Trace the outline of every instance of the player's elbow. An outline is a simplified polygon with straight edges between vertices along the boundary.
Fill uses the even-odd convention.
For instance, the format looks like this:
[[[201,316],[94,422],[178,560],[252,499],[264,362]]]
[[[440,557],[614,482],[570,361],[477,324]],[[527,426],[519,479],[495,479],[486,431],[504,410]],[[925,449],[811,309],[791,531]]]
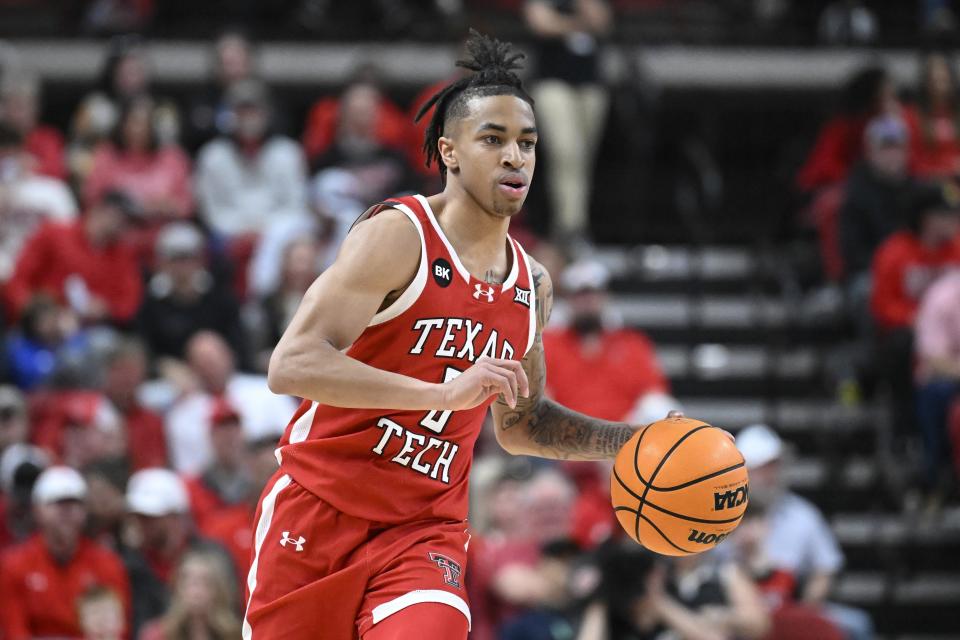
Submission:
[[[500,447],[507,453],[513,456],[525,455],[529,455],[530,451],[524,444],[523,439],[520,435],[523,428],[521,424],[516,424],[509,428],[505,428],[502,424],[497,424],[495,431],[496,439]]]
[[[296,377],[290,374],[291,368],[289,362],[280,349],[275,349],[271,356],[268,366],[267,377],[267,383],[270,391],[278,395],[296,395],[293,386]]]

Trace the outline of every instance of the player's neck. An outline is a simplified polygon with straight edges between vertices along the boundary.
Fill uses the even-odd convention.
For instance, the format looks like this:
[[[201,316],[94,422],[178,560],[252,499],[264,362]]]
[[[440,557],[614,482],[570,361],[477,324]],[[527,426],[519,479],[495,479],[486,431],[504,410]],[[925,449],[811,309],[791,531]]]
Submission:
[[[503,254],[510,221],[509,217],[494,216],[485,210],[465,191],[454,183],[448,182],[443,192],[428,199],[442,229],[462,260],[473,258],[485,262],[493,261]]]

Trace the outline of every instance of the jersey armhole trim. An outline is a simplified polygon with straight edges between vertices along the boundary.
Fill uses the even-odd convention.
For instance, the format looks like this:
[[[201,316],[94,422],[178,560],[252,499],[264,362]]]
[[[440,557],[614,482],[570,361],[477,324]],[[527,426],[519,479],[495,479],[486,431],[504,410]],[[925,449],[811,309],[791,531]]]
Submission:
[[[524,263],[526,269],[531,295],[529,310],[529,332],[527,345],[523,355],[526,356],[534,344],[537,329],[536,310],[536,290],[528,257],[525,251],[518,243],[514,243],[518,249]]]
[[[419,235],[421,251],[420,260],[416,275],[413,280],[403,292],[391,305],[374,315],[367,326],[370,327],[384,323],[397,317],[409,309],[416,302],[426,285],[428,273],[426,241],[421,223],[414,212],[407,206],[401,203],[391,203],[393,207],[407,216],[414,225]]]

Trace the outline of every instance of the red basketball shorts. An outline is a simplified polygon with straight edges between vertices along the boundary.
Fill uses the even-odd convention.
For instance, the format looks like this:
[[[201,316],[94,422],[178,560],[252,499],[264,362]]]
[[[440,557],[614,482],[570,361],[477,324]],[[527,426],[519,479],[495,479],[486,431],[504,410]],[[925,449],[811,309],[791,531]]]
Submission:
[[[296,483],[290,476],[278,472],[266,487],[257,510],[254,537],[254,555],[246,582],[247,604],[242,636],[246,640],[357,640],[383,619],[418,603],[441,603],[459,610],[470,621],[464,582],[468,536],[465,522],[429,521],[387,526],[343,514]],[[411,628],[409,637],[416,637],[417,631]],[[450,640],[459,640],[453,632]]]

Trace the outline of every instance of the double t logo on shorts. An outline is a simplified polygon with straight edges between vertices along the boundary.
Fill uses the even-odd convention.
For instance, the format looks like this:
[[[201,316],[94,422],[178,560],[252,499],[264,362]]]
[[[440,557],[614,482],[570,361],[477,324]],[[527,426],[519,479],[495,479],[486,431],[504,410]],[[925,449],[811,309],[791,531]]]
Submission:
[[[431,561],[437,564],[444,574],[444,582],[448,585],[460,589],[461,587],[459,580],[462,570],[460,565],[444,555],[431,551],[428,555]]]

